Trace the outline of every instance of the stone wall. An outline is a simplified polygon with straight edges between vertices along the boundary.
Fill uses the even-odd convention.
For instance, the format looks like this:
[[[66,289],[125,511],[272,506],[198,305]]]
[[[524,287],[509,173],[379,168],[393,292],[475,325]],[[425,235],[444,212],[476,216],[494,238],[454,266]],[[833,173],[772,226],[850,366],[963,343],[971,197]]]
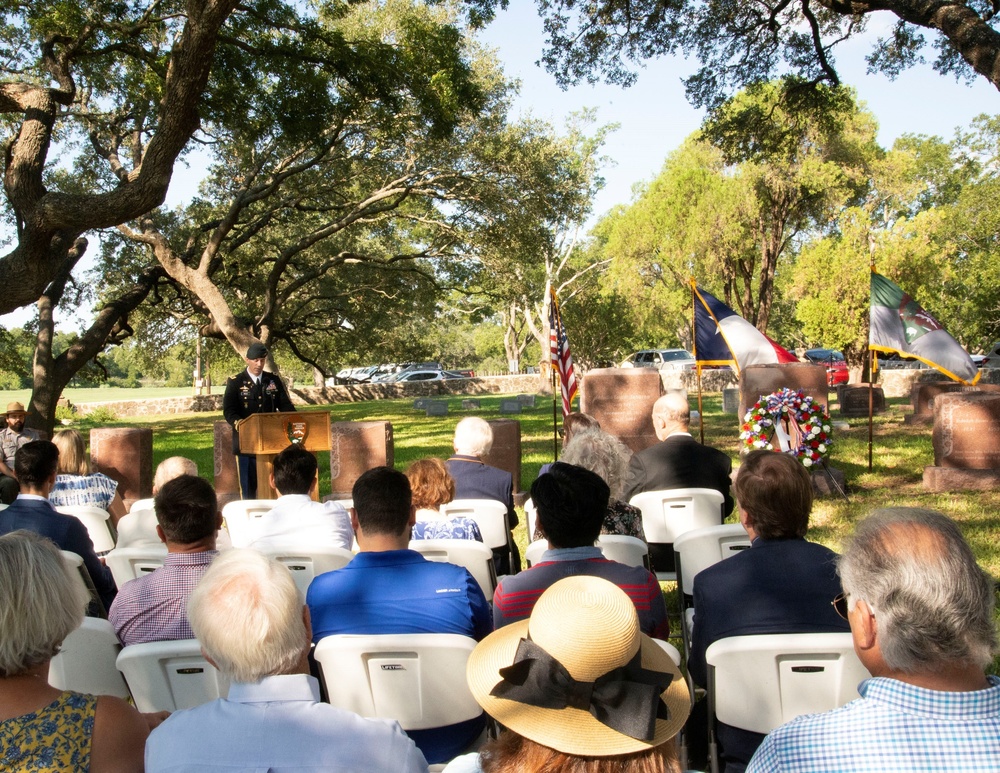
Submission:
[[[910,397],[913,384],[941,381],[948,381],[948,379],[936,370],[928,368],[914,369],[889,369],[879,368],[877,383],[882,386],[886,397]],[[1000,384],[1000,368],[984,368],[980,370],[981,375],[980,383],[987,384]]]

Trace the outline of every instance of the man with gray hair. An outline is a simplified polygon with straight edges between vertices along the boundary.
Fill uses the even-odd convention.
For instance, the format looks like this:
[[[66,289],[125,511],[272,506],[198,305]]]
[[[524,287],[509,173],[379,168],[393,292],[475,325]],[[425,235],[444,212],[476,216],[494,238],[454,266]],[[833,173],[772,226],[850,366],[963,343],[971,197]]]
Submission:
[[[719,523],[732,511],[735,502],[730,492],[732,463],[728,455],[721,451],[696,441],[689,432],[690,410],[686,396],[676,392],[670,392],[660,397],[653,405],[652,420],[655,433],[660,442],[633,455],[630,461],[623,497],[626,503],[639,493],[682,488],[704,488],[717,490],[723,495],[724,501]],[[672,545],[650,545],[651,566],[657,571],[674,571],[674,556]]]
[[[116,547],[120,548],[145,547],[158,547],[161,543],[157,530],[158,524],[154,510],[153,499],[135,501],[131,506],[129,512],[118,521]],[[185,475],[198,477],[198,467],[194,461],[180,456],[174,456],[161,461],[155,471],[152,484],[152,491],[154,498],[165,483]]]
[[[512,530],[519,523],[514,508],[512,475],[508,472],[485,464],[481,457],[489,453],[493,443],[493,430],[486,421],[478,417],[465,417],[456,425],[453,443],[455,453],[446,462],[447,470],[455,482],[455,499],[488,499],[500,502],[507,507],[508,529]],[[494,550],[498,574],[507,574],[518,571],[520,567],[520,558],[516,544],[511,541],[514,566],[510,566],[506,551]]]
[[[425,758],[394,721],[367,719],[320,702],[319,683],[309,673],[308,657],[311,640],[310,614],[286,566],[251,550],[232,550],[218,556],[188,600],[188,619],[206,658],[230,680],[229,697],[174,713],[150,735],[146,745],[145,767],[147,772],[197,770],[351,771],[355,773],[427,773]]]
[[[747,767],[748,773],[771,772],[877,770],[881,772],[1000,770],[1000,679],[984,674],[997,648],[994,582],[982,569],[953,521],[932,510],[899,507],[878,510],[858,524],[853,539],[837,565],[844,592],[835,599],[835,608],[849,620],[857,656],[872,675],[858,686],[861,698],[830,712],[799,717],[769,734]]]

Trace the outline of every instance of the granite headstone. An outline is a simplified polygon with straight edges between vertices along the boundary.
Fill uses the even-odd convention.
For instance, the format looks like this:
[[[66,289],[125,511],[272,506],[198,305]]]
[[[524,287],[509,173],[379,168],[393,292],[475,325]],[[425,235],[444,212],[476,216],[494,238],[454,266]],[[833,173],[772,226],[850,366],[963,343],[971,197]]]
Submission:
[[[385,421],[366,421],[348,422],[330,422],[330,464],[332,496],[336,499],[346,499],[351,497],[354,483],[367,470],[380,466],[394,467],[394,444],[392,423]]]
[[[90,452],[93,471],[102,473],[118,482],[118,490],[128,510],[136,500],[152,497],[152,430],[147,428],[95,428],[90,431]]]
[[[662,393],[662,384],[658,371],[646,368],[610,368],[589,370],[582,378],[580,410],[598,420],[602,429],[620,440],[634,452],[644,450],[657,442],[651,416],[653,405]]]
[[[788,363],[786,364],[763,364],[746,366],[741,372],[739,380],[740,388],[740,404],[738,416],[742,419],[746,412],[761,396],[765,396],[785,388],[800,390],[828,410],[829,398],[826,369],[822,366],[809,363]]]

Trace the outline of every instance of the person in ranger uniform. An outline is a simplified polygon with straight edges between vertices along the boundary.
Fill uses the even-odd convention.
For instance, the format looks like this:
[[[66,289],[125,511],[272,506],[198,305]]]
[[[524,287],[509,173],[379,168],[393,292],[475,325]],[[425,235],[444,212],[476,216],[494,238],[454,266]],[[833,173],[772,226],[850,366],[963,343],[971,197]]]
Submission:
[[[233,451],[237,458],[243,499],[255,498],[257,493],[256,455],[240,453],[238,429],[239,423],[253,414],[264,412],[287,412],[296,410],[291,402],[283,382],[277,375],[263,371],[268,351],[262,343],[254,343],[248,349],[245,358],[247,369],[228,380],[223,402],[224,419],[233,427]]]

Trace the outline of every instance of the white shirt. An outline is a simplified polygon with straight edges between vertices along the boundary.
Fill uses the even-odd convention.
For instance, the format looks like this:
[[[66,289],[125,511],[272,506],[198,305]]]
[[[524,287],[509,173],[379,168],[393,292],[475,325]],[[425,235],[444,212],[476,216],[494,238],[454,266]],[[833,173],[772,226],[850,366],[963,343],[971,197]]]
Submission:
[[[354,537],[348,512],[343,506],[335,502],[316,502],[307,495],[293,494],[279,497],[271,510],[252,523],[250,540],[248,547],[259,550],[274,547],[278,548],[311,546],[316,547],[337,547],[350,550]]]
[[[281,773],[304,771],[326,771],[330,773],[427,773],[425,758],[395,721],[364,718],[321,702],[317,679],[303,674],[268,676],[256,684],[232,683],[227,697],[194,708],[175,712],[150,734],[145,747],[145,770],[149,773],[194,773],[210,771],[270,771]]]

